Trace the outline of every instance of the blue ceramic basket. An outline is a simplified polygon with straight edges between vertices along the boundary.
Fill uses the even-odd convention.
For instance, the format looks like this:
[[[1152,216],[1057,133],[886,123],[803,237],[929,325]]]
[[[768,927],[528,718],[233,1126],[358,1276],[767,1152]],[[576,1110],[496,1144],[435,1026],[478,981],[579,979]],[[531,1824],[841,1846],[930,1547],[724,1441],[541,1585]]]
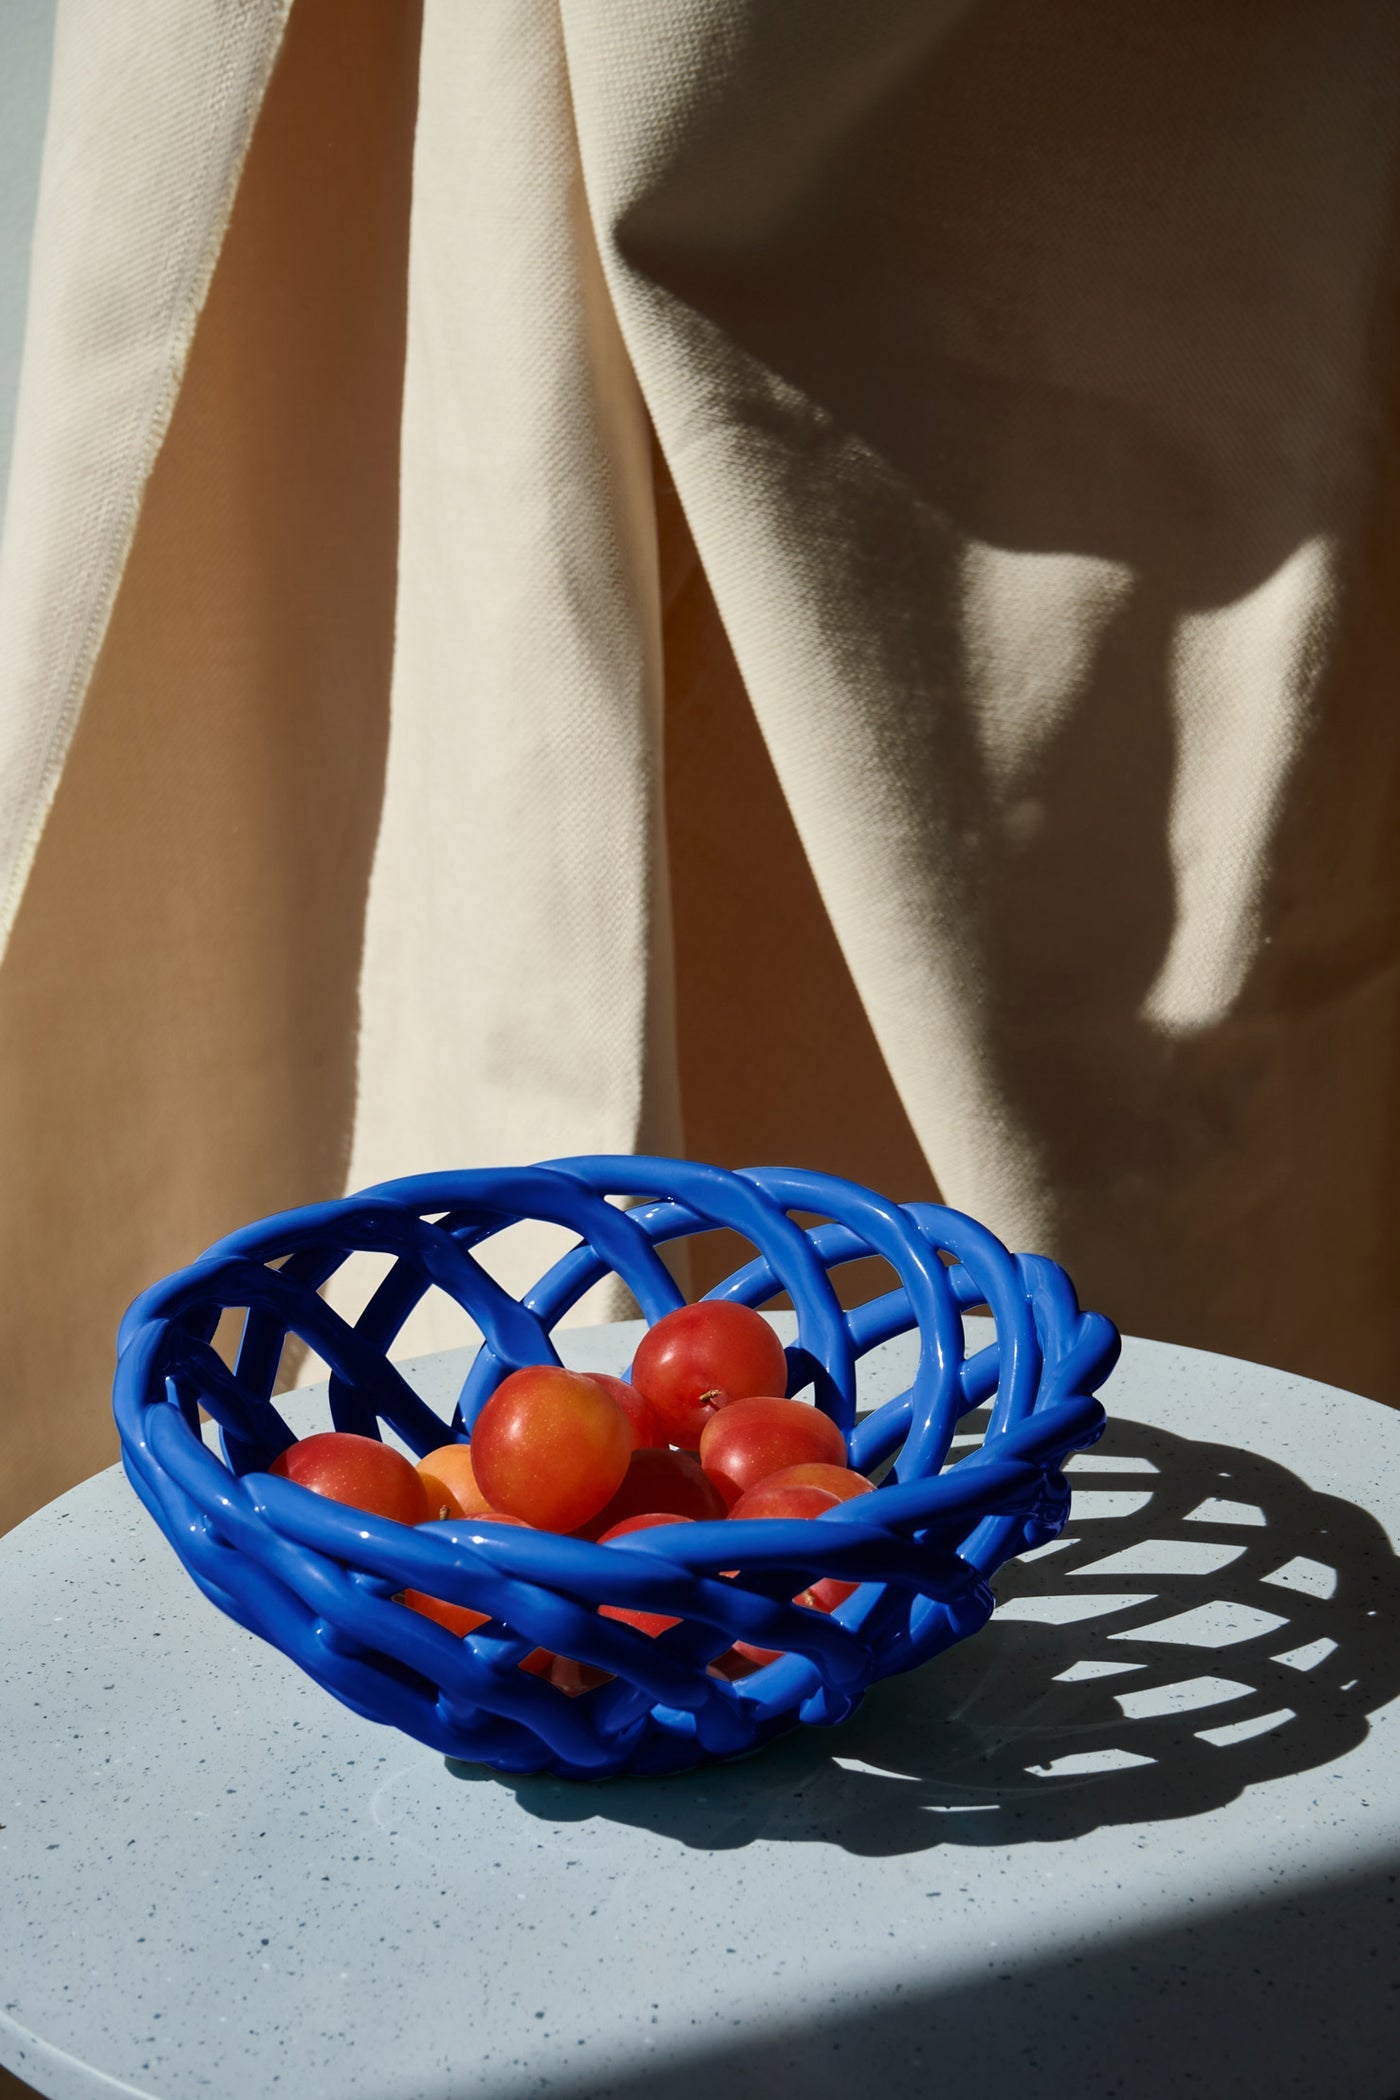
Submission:
[[[231,1235],[135,1301],[121,1328],[114,1403],[128,1477],[201,1590],[235,1620],[275,1644],[344,1704],[458,1759],[581,1778],[663,1773],[744,1754],[795,1723],[833,1724],[851,1713],[872,1680],[910,1669],[982,1627],[994,1606],[988,1579],[1006,1558],[1058,1535],[1069,1511],[1063,1460],[1101,1435],[1105,1415],[1093,1392],[1115,1363],[1119,1336],[1104,1316],[1080,1310],[1068,1277],[1047,1258],[1011,1255],[985,1227],[946,1207],[896,1204],[852,1182],[786,1168],[734,1172],[680,1160],[594,1156],[511,1170],[487,1169],[413,1177],[269,1219]],[[656,1246],[717,1227],[742,1233],[757,1254],[709,1295],[755,1306],[786,1290],[798,1315],[787,1390],[808,1390],[847,1436],[851,1465],[867,1473],[896,1457],[883,1485],[814,1519],[700,1523],[654,1529],[608,1545],[470,1520],[407,1527],[336,1504],[264,1470],[294,1439],[271,1398],[285,1340],[298,1335],[329,1364],[332,1426],[376,1437],[385,1423],[417,1454],[464,1436],[503,1375],[524,1364],[558,1361],[550,1331],[587,1289],[613,1270],[653,1322],[682,1302]],[[450,1424],[423,1403],[387,1358],[406,1318],[432,1286],[455,1297],[484,1335]],[[523,1217],[570,1227],[579,1242],[518,1302],[489,1277],[472,1250]],[[868,1349],[915,1326],[922,1342],[911,1390],[856,1422],[856,1362]],[[394,1264],[353,1326],[326,1305],[320,1289],[360,1249],[392,1257]],[[901,1287],[847,1312],[837,1302],[828,1271],[873,1253],[893,1266]],[[517,1665],[539,1646],[593,1665],[611,1680],[576,1698]],[[407,1587],[492,1614],[489,1624],[463,1639],[394,1600]],[[708,1667],[738,1639],[783,1653],[738,1683]],[[861,1585],[829,1616],[788,1601],[823,1576]],[[668,1614],[681,1622],[656,1638],[597,1613],[604,1603]],[[991,1398],[983,1442],[943,1471],[961,1417]],[[248,1309],[234,1370],[210,1341],[226,1308]],[[961,1313],[984,1306],[995,1319],[996,1341],[968,1356]],[[201,1439],[200,1404],[220,1424],[224,1463]],[[826,1220],[804,1230],[790,1212]]]

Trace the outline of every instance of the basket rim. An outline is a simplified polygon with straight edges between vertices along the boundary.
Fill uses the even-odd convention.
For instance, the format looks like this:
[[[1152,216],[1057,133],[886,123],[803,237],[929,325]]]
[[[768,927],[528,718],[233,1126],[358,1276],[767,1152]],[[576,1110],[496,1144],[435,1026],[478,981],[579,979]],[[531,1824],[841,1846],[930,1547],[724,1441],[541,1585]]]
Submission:
[[[1011,1256],[985,1227],[941,1205],[897,1205],[857,1185],[788,1168],[729,1171],[691,1162],[599,1158],[410,1178],[257,1221],[142,1293],[123,1322],[114,1396],[127,1474],[205,1592],[367,1712],[355,1654],[334,1666],[263,1622],[284,1592],[334,1652],[340,1624],[352,1650],[372,1632],[369,1661],[418,1667],[443,1700],[499,1691],[499,1675],[557,1625],[580,1632],[658,1715],[690,1711],[723,1736],[720,1706],[762,1717],[839,1718],[867,1683],[976,1628],[992,1609],[987,1577],[1010,1554],[1059,1531],[1069,1502],[1061,1462],[1099,1436],[1107,1416],[1091,1389],[1113,1368],[1118,1332],[1101,1314],[1081,1311],[1064,1272],[1041,1256]],[[412,1262],[467,1289],[471,1248],[512,1222],[504,1197],[541,1191],[579,1212],[645,1278],[661,1241],[743,1214],[802,1256],[792,1278],[799,1333],[788,1359],[829,1413],[834,1388],[852,1466],[867,1473],[899,1447],[899,1477],[815,1517],[744,1519],[742,1554],[730,1519],[691,1520],[604,1542],[456,1518],[409,1527],[342,1506],[264,1470],[270,1437],[296,1441],[265,1393],[214,1354],[210,1312],[246,1304],[244,1349],[256,1316],[305,1336],[330,1365],[331,1417],[357,1393],[362,1418],[403,1431],[405,1413],[433,1444],[470,1440],[458,1427],[473,1379],[486,1388],[526,1345],[558,1361],[541,1319],[581,1295],[602,1255],[586,1234],[505,1317],[493,1303],[454,1424],[447,1428],[394,1369],[366,1311],[352,1327],[323,1305],[318,1288],[354,1247],[390,1240],[397,1271]],[[914,1328],[920,1337],[918,1370],[911,1389],[856,1420],[855,1363],[881,1341]],[[896,1254],[900,1288],[848,1312],[836,1304],[828,1269],[872,1251]],[[534,1696],[553,1687],[512,1685],[491,1710],[535,1726],[562,1770],[597,1753],[574,1729],[543,1727]],[[482,1629],[460,1637],[394,1601],[407,1588],[496,1613]],[[736,1684],[708,1674],[705,1645],[750,1636],[780,1657]],[[750,1302],[783,1286],[758,1231],[755,1257],[706,1296]],[[682,1623],[657,1637],[597,1615],[603,1603],[663,1612]],[[955,1425],[988,1399],[993,1411],[982,1444],[946,1466]],[[795,1603],[795,1594],[829,1575],[859,1586],[829,1615]],[[985,1304],[997,1339],[966,1354],[962,1314]],[[222,1460],[204,1441],[192,1395],[197,1384],[221,1424]],[[631,1724],[625,1696],[585,1698],[617,1722],[613,1752]],[[700,1178],[680,1195],[648,1193],[679,1176]],[[629,1211],[605,1203],[601,1190],[644,1199]],[[466,1217],[449,1258],[443,1221]],[[401,1228],[387,1215],[394,1204],[420,1213]],[[826,1221],[799,1227],[783,1205]],[[247,1588],[247,1617],[224,1582]],[[900,1597],[907,1631],[890,1629]]]

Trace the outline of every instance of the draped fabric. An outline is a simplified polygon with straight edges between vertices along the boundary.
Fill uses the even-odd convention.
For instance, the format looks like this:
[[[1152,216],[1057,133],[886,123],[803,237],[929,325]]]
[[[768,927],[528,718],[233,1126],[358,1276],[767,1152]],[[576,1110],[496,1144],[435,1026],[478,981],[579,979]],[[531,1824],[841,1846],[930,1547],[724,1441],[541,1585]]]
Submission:
[[[733,1163],[783,1156],[973,1210],[1014,1245],[1051,1252],[1120,1324],[1400,1398],[1400,1326],[1388,1282],[1397,1247],[1396,290],[1400,18],[1386,0],[1189,0],[1169,10],[1070,0],[424,0],[61,0],[12,472],[0,558],[0,1233],[7,1426],[1,1524],[107,1459],[110,1335],[134,1291],[246,1217],[401,1172],[592,1150],[679,1149]],[[517,1282],[549,1251],[543,1233],[500,1257]],[[405,1346],[457,1339],[441,1311],[421,1317]]]

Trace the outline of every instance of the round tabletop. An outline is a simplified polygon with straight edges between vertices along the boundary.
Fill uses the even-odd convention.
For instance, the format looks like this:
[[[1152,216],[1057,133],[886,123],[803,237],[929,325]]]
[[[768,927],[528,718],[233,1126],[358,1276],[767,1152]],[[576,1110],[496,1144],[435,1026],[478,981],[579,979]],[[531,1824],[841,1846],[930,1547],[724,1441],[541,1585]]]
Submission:
[[[878,1686],[841,1728],[800,1730],[747,1761],[659,1781],[499,1780],[355,1716],[200,1596],[116,1468],[84,1483],[0,1541],[6,1727],[0,1733],[0,2062],[52,2100],[124,2093],[152,2100],[456,2100],[536,2094],[635,2100],[809,2096],[1179,2096],[1390,2100],[1400,2084],[1400,1643],[1396,1630],[1400,1414],[1300,1378],[1176,1347],[1130,1340],[1104,1395],[1112,1421],[1102,1444],[1072,1461],[1073,1509],[1064,1538],[1002,1570],[990,1626],[921,1670]],[[623,1369],[638,1327],[563,1332],[560,1349],[579,1368]],[[863,1404],[876,1404],[909,1382],[907,1336],[864,1360]],[[423,1396],[447,1412],[466,1363],[460,1351],[405,1366]],[[312,1388],[285,1410],[301,1433],[328,1420]]]

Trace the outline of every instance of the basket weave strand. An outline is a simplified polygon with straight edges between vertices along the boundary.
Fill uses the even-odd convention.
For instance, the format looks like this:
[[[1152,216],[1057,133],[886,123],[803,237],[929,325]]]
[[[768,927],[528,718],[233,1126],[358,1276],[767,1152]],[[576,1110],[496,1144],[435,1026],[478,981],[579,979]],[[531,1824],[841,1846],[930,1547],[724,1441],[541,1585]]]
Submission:
[[[1117,1358],[1118,1334],[1101,1314],[1081,1311],[1065,1273],[1044,1257],[1013,1256],[975,1220],[937,1205],[899,1205],[851,1182],[788,1168],[731,1171],[682,1160],[601,1157],[412,1177],[260,1222],[231,1235],[135,1301],[121,1327],[114,1402],[128,1477],[198,1585],[226,1614],[279,1647],[344,1704],[459,1759],[578,1777],[664,1772],[749,1751],[788,1725],[844,1719],[874,1679],[911,1668],[982,1626],[994,1605],[988,1579],[1008,1556],[1056,1536],[1069,1510],[1063,1460],[1099,1436],[1105,1416],[1094,1394]],[[786,1290],[798,1316],[787,1390],[808,1389],[846,1435],[851,1464],[865,1473],[894,1461],[880,1488],[811,1520],[687,1523],[606,1545],[470,1520],[406,1527],[333,1503],[265,1470],[294,1439],[272,1396],[284,1345],[295,1335],[327,1361],[332,1426],[373,1437],[386,1425],[418,1456],[469,1430],[509,1370],[558,1360],[550,1331],[603,1275],[618,1274],[652,1322],[683,1302],[658,1247],[721,1226],[742,1234],[756,1253],[709,1295],[755,1306]],[[451,1423],[431,1410],[388,1359],[404,1321],[433,1287],[455,1298],[483,1334]],[[474,1250],[523,1217],[569,1227],[578,1242],[517,1301],[488,1274]],[[858,1421],[856,1363],[874,1347],[912,1328],[921,1346],[910,1390]],[[391,1267],[353,1324],[327,1305],[322,1288],[358,1252],[388,1256]],[[874,1253],[892,1266],[899,1286],[848,1311],[839,1305],[829,1271]],[[593,1665],[610,1679],[577,1699],[517,1666],[538,1647]],[[395,1600],[409,1587],[492,1615],[488,1624],[462,1639]],[[734,1683],[709,1668],[738,1640],[781,1652],[779,1660]],[[824,1576],[861,1585],[830,1615],[790,1601]],[[680,1623],[655,1638],[598,1613],[603,1603],[669,1615]],[[960,1421],[991,1402],[981,1446],[946,1465]],[[232,1371],[211,1344],[226,1309],[247,1312]],[[967,1355],[962,1314],[985,1306],[997,1339]],[[223,1462],[201,1438],[200,1406],[219,1423]]]

